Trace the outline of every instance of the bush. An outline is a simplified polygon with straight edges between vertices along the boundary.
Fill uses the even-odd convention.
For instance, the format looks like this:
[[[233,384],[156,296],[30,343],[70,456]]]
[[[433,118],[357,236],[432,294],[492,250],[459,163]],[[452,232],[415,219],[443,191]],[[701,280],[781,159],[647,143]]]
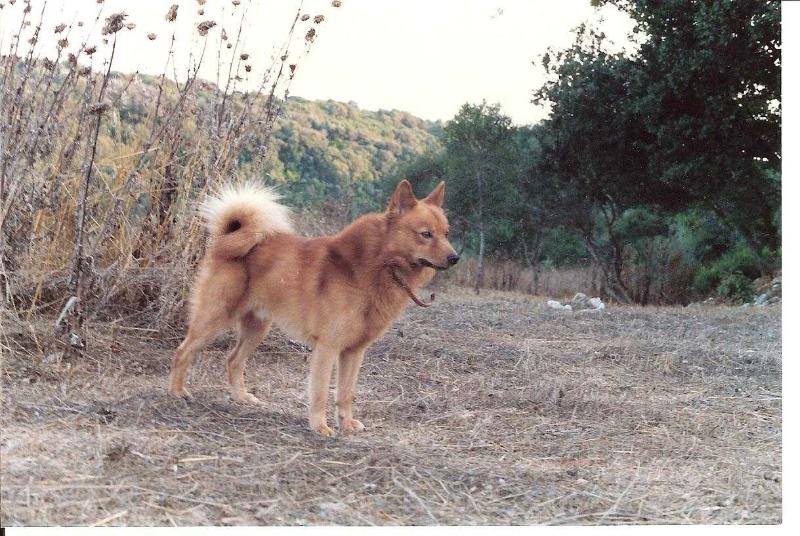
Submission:
[[[706,293],[716,290],[724,295],[719,289],[723,287],[722,283],[725,282],[725,289],[739,279],[743,278],[751,281],[760,275],[760,271],[758,261],[752,251],[745,244],[738,244],[717,259],[707,264],[700,266],[694,279],[693,289],[700,293]]]
[[[716,290],[719,296],[737,303],[742,303],[751,301],[754,294],[752,280],[738,271],[724,277],[718,285]]]

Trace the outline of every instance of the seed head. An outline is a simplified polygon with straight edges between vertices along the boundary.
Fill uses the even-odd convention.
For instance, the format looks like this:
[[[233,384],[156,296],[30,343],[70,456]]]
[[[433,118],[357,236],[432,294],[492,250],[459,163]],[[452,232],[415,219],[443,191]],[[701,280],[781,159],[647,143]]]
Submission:
[[[147,34],[147,38],[152,41],[156,39],[158,34],[151,32]]]
[[[313,20],[314,23],[319,24],[324,21],[325,18],[324,15],[319,14],[321,15],[316,15]]]
[[[120,31],[124,26],[123,22],[127,15],[125,12],[119,12],[111,15],[105,19],[106,23],[102,30],[102,34],[105,35],[114,34]]]
[[[210,21],[205,21],[200,23],[197,27],[198,31],[201,36],[206,36],[211,28],[213,28],[218,23],[208,20]]]
[[[178,6],[179,8],[178,4],[173,4],[169,9],[165,17],[165,18],[168,22],[172,22],[176,20],[177,16]]]
[[[66,24],[62,23],[61,23],[54,28],[54,33],[59,34],[57,33],[61,33],[66,27]]]
[[[111,107],[111,103],[106,100],[100,102],[94,103],[89,109],[89,113],[98,115],[102,114],[107,111]]]

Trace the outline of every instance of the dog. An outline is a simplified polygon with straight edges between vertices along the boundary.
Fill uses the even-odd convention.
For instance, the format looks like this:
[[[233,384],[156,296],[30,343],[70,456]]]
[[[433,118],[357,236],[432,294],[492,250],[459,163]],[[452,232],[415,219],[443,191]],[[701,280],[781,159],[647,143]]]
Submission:
[[[186,372],[195,354],[224,330],[235,329],[238,335],[235,347],[227,357],[227,377],[233,401],[258,404],[259,400],[245,389],[244,372],[246,361],[274,324],[291,337],[312,346],[308,387],[308,424],[313,431],[328,437],[336,435],[326,420],[326,408],[333,366],[337,365],[336,408],[340,433],[354,433],[364,430],[364,425],[352,416],[358,372],[368,347],[386,331],[411,301],[424,308],[430,305],[416,296],[417,289],[430,281],[437,270],[446,270],[460,259],[448,239],[449,223],[443,211],[444,181],[422,200],[416,198],[409,182],[404,179],[397,185],[384,212],[363,215],[335,235],[309,238],[293,233],[289,209],[278,203],[278,196],[270,189],[253,185],[227,189],[204,203],[200,210],[210,235],[209,246],[201,262],[191,292],[188,332],[175,354],[170,376],[169,393],[175,397],[189,397],[185,384]]]

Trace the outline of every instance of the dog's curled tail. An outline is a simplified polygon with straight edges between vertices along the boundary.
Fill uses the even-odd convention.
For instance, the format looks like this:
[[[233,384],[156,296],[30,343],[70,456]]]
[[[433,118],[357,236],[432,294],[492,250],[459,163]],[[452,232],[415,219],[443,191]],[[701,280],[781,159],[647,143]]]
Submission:
[[[290,210],[285,206],[278,203],[279,195],[269,188],[253,183],[247,183],[239,186],[226,186],[216,194],[209,197],[200,207],[199,211],[211,236],[211,246],[208,254],[221,259],[232,259],[243,256],[270,234],[293,232],[290,217]]]

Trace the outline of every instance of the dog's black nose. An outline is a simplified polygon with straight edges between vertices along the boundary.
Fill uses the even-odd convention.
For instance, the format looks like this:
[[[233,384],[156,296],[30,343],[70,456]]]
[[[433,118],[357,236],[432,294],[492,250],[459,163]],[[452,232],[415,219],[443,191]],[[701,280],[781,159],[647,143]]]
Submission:
[[[456,254],[452,254],[447,257],[448,262],[451,266],[456,264],[459,260],[460,256]]]

